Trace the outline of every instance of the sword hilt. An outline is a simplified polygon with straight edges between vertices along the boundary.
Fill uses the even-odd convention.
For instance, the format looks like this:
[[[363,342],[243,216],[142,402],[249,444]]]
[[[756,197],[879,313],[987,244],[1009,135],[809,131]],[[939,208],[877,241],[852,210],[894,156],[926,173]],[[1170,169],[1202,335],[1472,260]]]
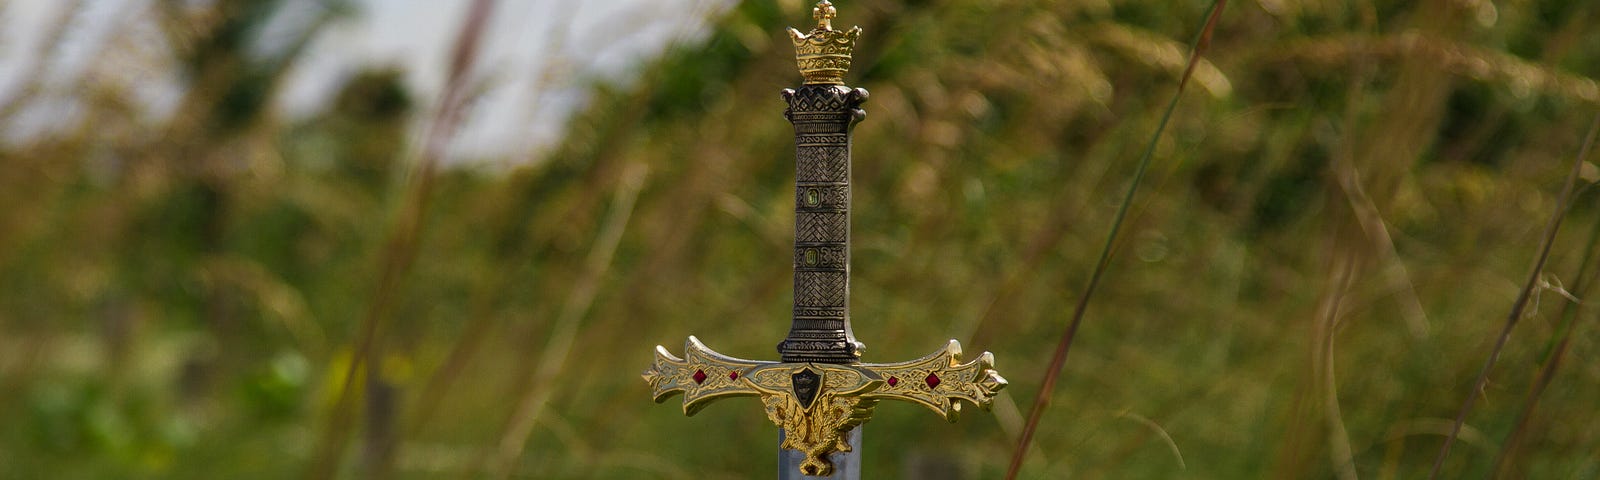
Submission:
[[[866,114],[859,106],[868,98],[867,90],[832,84],[808,84],[795,89],[785,89],[782,93],[788,105],[785,115],[794,126],[796,143],[796,183],[794,263],[794,298],[791,331],[776,347],[784,362],[808,362],[838,364],[857,363],[864,345],[854,339],[849,316],[849,275],[851,130]]]
[[[859,106],[869,97],[865,89],[845,87],[841,77],[850,67],[851,53],[861,29],[833,30],[830,21],[837,12],[828,0],[821,0],[812,13],[819,23],[809,34],[789,29],[805,84],[782,94],[788,105],[785,115],[794,127],[796,142],[796,173],[794,266],[794,305],[790,332],[777,346],[782,362],[746,360],[719,354],[690,336],[681,359],[658,345],[652,365],[642,375],[658,403],[682,393],[684,414],[693,415],[710,402],[727,397],[759,396],[769,420],[783,430],[782,449],[799,453],[796,468],[802,475],[825,477],[836,472],[831,456],[852,451],[860,436],[855,429],[867,420],[880,400],[906,401],[922,405],[953,422],[965,402],[986,409],[1006,382],[994,369],[994,356],[986,351],[971,361],[963,361],[959,343],[951,339],[943,349],[914,361],[883,364],[859,363],[862,346],[852,335],[849,318],[851,130],[866,114]]]

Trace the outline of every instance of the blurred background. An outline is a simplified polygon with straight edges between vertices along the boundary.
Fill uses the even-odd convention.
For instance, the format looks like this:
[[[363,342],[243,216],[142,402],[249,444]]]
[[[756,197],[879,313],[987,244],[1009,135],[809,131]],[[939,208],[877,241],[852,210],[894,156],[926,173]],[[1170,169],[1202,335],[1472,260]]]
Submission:
[[[760,478],[772,475],[776,434],[755,400],[728,400],[685,419],[675,398],[656,406],[639,376],[659,343],[676,352],[690,333],[727,355],[768,360],[789,326],[793,138],[777,91],[800,82],[783,28],[811,24],[806,0],[0,0],[0,478]],[[1443,469],[1443,477],[1600,478],[1600,317],[1577,306],[1583,277],[1599,269],[1600,198],[1583,188],[1565,213],[1557,199],[1600,101],[1600,5],[1585,0],[1245,1],[1230,2],[1157,150],[1106,278],[1095,295],[1022,473],[1023,478],[1415,478],[1426,474],[1534,263],[1548,218],[1566,216],[1544,272]],[[992,350],[1010,384],[993,409],[948,425],[912,404],[881,404],[861,446],[868,478],[998,478],[1139,159],[1184,69],[1188,43],[1206,21],[1207,1],[839,0],[839,24],[864,27],[850,81],[873,92],[855,144],[853,320],[870,362],[916,358],[957,337],[971,353]],[[1580,168],[1580,187],[1600,180],[1594,161]]]

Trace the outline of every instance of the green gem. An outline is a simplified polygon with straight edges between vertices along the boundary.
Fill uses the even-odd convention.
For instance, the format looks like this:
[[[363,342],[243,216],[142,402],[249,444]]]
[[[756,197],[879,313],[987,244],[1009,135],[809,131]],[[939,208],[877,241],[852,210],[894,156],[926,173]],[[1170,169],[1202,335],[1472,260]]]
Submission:
[[[820,202],[820,195],[817,189],[811,188],[813,189],[807,189],[805,193],[805,203],[809,206],[817,206]]]

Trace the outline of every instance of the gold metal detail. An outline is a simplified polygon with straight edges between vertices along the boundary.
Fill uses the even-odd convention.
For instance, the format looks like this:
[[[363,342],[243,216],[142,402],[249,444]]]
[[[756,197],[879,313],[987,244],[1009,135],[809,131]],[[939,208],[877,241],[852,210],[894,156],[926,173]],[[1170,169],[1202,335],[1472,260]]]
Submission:
[[[854,45],[861,32],[860,27],[853,27],[847,31],[834,30],[830,21],[837,15],[837,11],[828,0],[821,0],[813,10],[813,16],[818,22],[816,27],[808,33],[803,33],[793,28],[787,29],[796,50],[798,67],[807,84],[819,84],[842,85],[844,75],[850,67]]]
[[[849,430],[869,420],[877,400],[860,396],[882,386],[883,380],[871,371],[852,366],[805,363],[787,363],[757,367],[749,376],[750,383],[763,392],[762,401],[769,419],[786,431],[782,448],[800,451],[806,455],[800,466],[801,473],[811,476],[829,476],[834,468],[828,457],[835,452],[847,452],[853,450],[847,441]],[[809,399],[801,397],[799,392],[808,391],[795,384],[804,377],[816,381]]]
[[[952,423],[958,419],[962,406],[958,399],[988,410],[992,404],[992,398],[1008,384],[994,368],[994,355],[988,351],[983,353],[975,360],[961,364],[962,350],[958,341],[951,339],[944,349],[919,359],[906,362],[887,364],[868,364],[864,366],[886,379],[892,378],[896,380],[866,394],[867,398],[901,400],[920,404],[938,413]]]
[[[743,396],[756,396],[761,394],[745,380],[750,369],[760,365],[774,363],[740,359],[723,355],[709,349],[694,336],[689,336],[685,345],[685,359],[677,358],[660,345],[656,347],[655,359],[650,369],[643,372],[642,377],[652,387],[655,402],[660,403],[680,392],[684,395],[683,408],[685,415],[692,416],[711,402],[724,398]]]
[[[742,396],[760,396],[769,420],[786,432],[782,448],[800,451],[807,454],[799,469],[807,476],[828,476],[835,470],[828,457],[832,454],[853,450],[847,441],[849,430],[868,421],[877,402],[884,399],[909,401],[928,407],[950,421],[955,421],[961,410],[963,401],[988,410],[996,393],[1008,384],[994,369],[994,356],[986,351],[975,360],[963,363],[960,343],[951,339],[944,349],[919,359],[901,363],[840,365],[812,363],[783,363],[748,360],[725,356],[710,349],[692,335],[685,343],[685,357],[680,359],[658,345],[652,366],[641,375],[652,388],[655,401],[659,403],[682,392],[684,413],[691,416],[714,400]]]

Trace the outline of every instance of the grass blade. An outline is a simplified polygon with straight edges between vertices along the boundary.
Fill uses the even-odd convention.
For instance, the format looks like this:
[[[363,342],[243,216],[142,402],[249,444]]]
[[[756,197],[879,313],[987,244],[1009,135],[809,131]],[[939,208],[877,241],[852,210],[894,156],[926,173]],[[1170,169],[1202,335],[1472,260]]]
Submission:
[[[1226,0],[1217,0],[1210,10],[1206,23],[1191,43],[1191,54],[1186,68],[1174,93],[1144,151],[1108,234],[1098,261],[1084,292],[1079,298],[1067,328],[1063,333],[1048,367],[1010,461],[1006,479],[1015,479],[1019,473],[1033,436],[1041,419],[1078,329],[1082,322],[1089,301],[1109,264],[1130,205],[1153,157],[1153,153],[1198,62],[1209,46],[1212,33],[1226,4]]]
[[[471,6],[457,38],[447,79],[438,107],[433,113],[417,162],[417,166],[396,221],[389,231],[380,260],[380,275],[371,301],[361,323],[358,342],[317,449],[313,454],[307,478],[324,479],[335,477],[356,413],[355,381],[370,378],[380,354],[383,325],[390,315],[401,284],[417,255],[422,230],[440,159],[461,118],[466,102],[466,78],[477,58],[481,39],[494,4],[493,0],[476,0]],[[376,468],[383,469],[388,466],[379,464]],[[368,472],[381,477],[381,472]]]
[[[604,224],[583,264],[583,273],[576,280],[554,324],[553,329],[537,359],[535,372],[519,392],[517,406],[505,426],[493,452],[482,460],[486,478],[502,480],[510,477],[532,431],[555,392],[554,382],[572,355],[582,320],[586,317],[597,296],[634,211],[637,200],[649,170],[647,165],[635,162],[624,169],[621,183],[617,188]]]
[[[1554,347],[1548,349],[1538,377],[1529,392],[1512,430],[1501,444],[1501,449],[1490,472],[1497,477],[1505,476],[1504,468],[1509,468],[1509,463],[1526,432],[1540,398],[1553,379],[1569,346],[1575,324],[1586,312],[1587,292],[1596,281],[1600,281],[1600,270],[1591,267],[1597,267],[1593,260],[1600,251],[1600,221],[1596,221],[1589,235],[1588,247],[1581,261],[1572,294],[1581,301],[1574,303],[1565,303],[1562,312],[1562,322],[1556,335]]]
[[[1538,256],[1528,278],[1515,301],[1502,329],[1472,388],[1468,393],[1434,462],[1428,479],[1437,479],[1443,463],[1455,441],[1466,418],[1487,381],[1488,375],[1499,356],[1514,326],[1523,315],[1532,293],[1542,273],[1553,243],[1570,204],[1580,172],[1600,130],[1600,115],[1597,115],[1591,125],[1585,140],[1566,180],[1556,208],[1547,224]]]

